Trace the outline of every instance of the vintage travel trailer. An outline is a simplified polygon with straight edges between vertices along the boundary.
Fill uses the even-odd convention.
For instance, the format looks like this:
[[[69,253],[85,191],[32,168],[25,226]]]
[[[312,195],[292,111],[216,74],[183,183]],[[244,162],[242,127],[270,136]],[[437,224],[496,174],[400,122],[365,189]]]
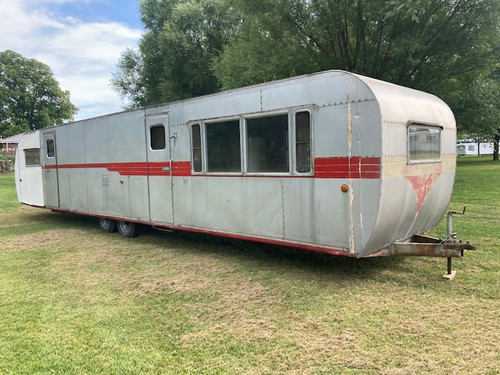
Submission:
[[[458,140],[457,145],[457,156],[466,156],[473,155],[477,156],[486,155],[493,155],[494,151],[494,142],[477,142],[473,139],[466,139],[464,140]]]
[[[89,119],[28,133],[19,142],[16,169],[16,181],[19,200],[28,205],[98,217],[102,229],[109,232],[117,230],[125,236],[134,236],[137,223],[163,228],[205,233],[295,247],[332,254],[359,257],[383,255],[418,255],[458,257],[472,245],[434,239],[421,235],[436,226],[447,209],[454,184],[456,157],[456,128],[453,113],[443,101],[429,94],[343,71],[327,71],[162,105]]]

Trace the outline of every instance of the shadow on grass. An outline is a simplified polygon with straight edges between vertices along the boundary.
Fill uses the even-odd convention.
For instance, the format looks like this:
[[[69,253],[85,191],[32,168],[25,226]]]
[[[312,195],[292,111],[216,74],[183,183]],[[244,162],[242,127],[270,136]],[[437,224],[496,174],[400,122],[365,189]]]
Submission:
[[[156,230],[148,226],[142,226],[138,238],[123,238],[122,241],[136,241],[142,245],[158,245],[165,248],[173,249],[180,256],[193,256],[207,254],[217,257],[220,261],[229,262],[236,266],[240,265],[246,272],[263,272],[290,273],[290,277],[299,272],[309,274],[315,278],[334,278],[338,281],[369,280],[380,282],[400,280],[413,276],[437,278],[429,269],[423,270],[416,269],[414,264],[400,257],[354,258],[324,254],[282,246],[272,245],[249,241],[232,239],[210,235],[179,231],[165,232]],[[26,214],[30,222],[40,223],[24,229],[26,234],[51,229],[87,229],[100,233],[96,218],[67,213],[44,211],[34,211]],[[443,258],[443,272],[445,268],[445,262]],[[117,234],[112,234],[118,238],[122,238]]]

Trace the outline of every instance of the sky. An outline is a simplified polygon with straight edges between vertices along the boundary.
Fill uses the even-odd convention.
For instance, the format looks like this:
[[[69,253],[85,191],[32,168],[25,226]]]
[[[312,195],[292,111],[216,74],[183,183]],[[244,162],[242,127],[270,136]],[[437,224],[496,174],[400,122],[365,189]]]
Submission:
[[[49,66],[62,89],[70,92],[71,102],[79,108],[74,120],[98,116],[123,110],[124,103],[118,94],[113,91],[110,85],[112,74],[123,51],[137,46],[143,32],[138,7],[139,0],[0,0],[0,51],[12,50],[28,58],[34,58]]]

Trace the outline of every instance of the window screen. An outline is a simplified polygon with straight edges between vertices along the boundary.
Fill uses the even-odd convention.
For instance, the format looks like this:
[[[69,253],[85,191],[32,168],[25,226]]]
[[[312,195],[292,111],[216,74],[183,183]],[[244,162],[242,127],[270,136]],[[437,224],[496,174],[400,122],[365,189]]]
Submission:
[[[296,171],[299,173],[309,173],[311,170],[311,136],[310,113],[306,111],[296,113],[295,117],[296,135]]]
[[[150,129],[150,133],[151,149],[154,150],[161,150],[165,149],[166,145],[165,132],[165,127],[162,125],[155,125],[157,126],[152,126]]]
[[[48,157],[50,158],[55,156],[55,147],[54,140],[52,139],[48,139],[46,142],[47,150],[46,148],[47,156]]]
[[[439,161],[441,158],[441,143],[440,139],[441,131],[439,127],[415,124],[408,127],[408,150],[409,148],[408,158],[409,162],[420,162]]]
[[[192,158],[193,162],[192,167],[194,172],[202,172],[202,160],[201,137],[201,128],[199,124],[194,124],[191,129],[192,129]]]
[[[241,172],[241,154],[239,120],[232,120],[216,123],[212,123],[206,124],[207,158],[207,164],[208,172]]]
[[[37,147],[32,149],[26,149],[24,150],[25,158],[25,162],[26,166],[40,166],[40,151]]]
[[[289,172],[288,143],[288,114],[279,115],[259,118],[247,119],[248,151],[248,172]]]

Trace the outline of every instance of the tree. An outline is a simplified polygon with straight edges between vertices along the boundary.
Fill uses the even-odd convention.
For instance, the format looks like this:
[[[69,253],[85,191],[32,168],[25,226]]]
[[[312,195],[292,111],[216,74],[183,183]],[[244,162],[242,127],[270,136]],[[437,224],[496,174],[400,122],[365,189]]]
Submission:
[[[215,63],[216,74],[224,89],[328,69],[342,69],[434,93],[448,102],[456,114],[459,128],[464,131],[473,129],[484,136],[490,135],[498,125],[497,114],[499,110],[498,87],[491,78],[491,73],[500,63],[500,1],[496,0],[324,0],[235,0],[245,16],[228,45]],[[471,88],[478,96],[473,98],[470,94]]]
[[[455,77],[468,72],[489,69],[499,61],[499,16],[500,6],[498,0],[420,0],[416,1],[386,0],[257,0],[250,2],[243,0],[235,0],[245,16],[236,33],[219,60],[218,78],[226,80],[231,87],[241,86],[241,74],[231,74],[235,65],[251,69],[256,73],[251,78],[256,83],[267,79],[260,76],[261,71],[266,72],[279,58],[291,64],[289,70],[307,73],[311,70],[342,69],[413,87],[423,88],[442,83],[443,78]],[[307,55],[307,64],[301,59],[290,59],[289,50],[300,49],[304,50],[300,57]],[[264,58],[253,59],[255,53]],[[272,58],[268,53],[273,48]]]
[[[342,69],[433,93],[445,100],[455,112],[460,130],[492,137],[498,125],[498,82],[491,75],[500,64],[500,0],[205,0],[141,0],[142,19],[147,31],[140,45],[140,50],[132,70],[120,69],[127,74],[137,74],[144,89],[144,101],[133,86],[126,92],[140,104],[152,104],[164,101],[180,99],[272,80],[329,69]]]
[[[122,55],[112,81],[113,87],[134,106],[150,105],[212,93],[220,89],[220,85],[214,73],[211,62],[219,55],[230,36],[237,19],[233,14],[233,9],[228,0],[142,0],[139,4],[146,32],[140,43],[139,52],[128,50]]]
[[[34,59],[28,59],[13,51],[8,50],[0,53],[0,136],[5,137],[26,131],[57,125],[66,120],[71,120],[78,109],[70,101],[70,95],[68,91],[62,91],[48,66]]]

